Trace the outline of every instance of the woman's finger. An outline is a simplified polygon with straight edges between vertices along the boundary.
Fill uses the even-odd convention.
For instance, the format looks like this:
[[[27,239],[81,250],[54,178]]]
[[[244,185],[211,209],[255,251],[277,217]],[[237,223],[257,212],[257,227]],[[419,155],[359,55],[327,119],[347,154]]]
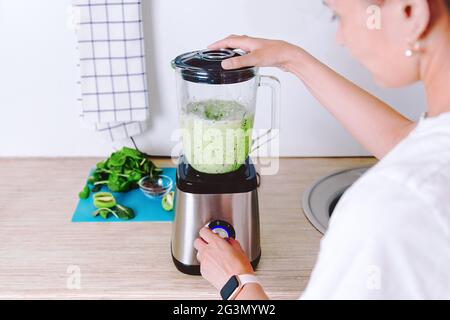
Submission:
[[[200,230],[199,234],[202,239],[208,244],[214,243],[219,239],[218,235],[214,234],[209,228],[205,227],[204,227]]]
[[[197,251],[197,255],[196,256],[197,259],[201,264],[203,253],[205,250],[207,246],[207,243],[203,240],[201,238],[197,238],[194,242],[194,247]]]
[[[236,69],[247,67],[250,67],[259,66],[259,62],[258,55],[255,53],[250,53],[243,56],[229,59],[223,61],[222,63],[222,67],[227,70]]]
[[[198,251],[202,251],[206,248],[207,244],[207,243],[200,238],[197,238],[194,242],[194,248]]]

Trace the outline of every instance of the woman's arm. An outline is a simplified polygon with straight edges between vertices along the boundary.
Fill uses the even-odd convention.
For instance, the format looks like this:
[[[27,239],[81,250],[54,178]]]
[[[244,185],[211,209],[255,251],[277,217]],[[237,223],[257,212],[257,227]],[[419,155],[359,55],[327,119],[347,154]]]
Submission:
[[[343,77],[319,61],[302,49],[298,47],[283,41],[251,38],[246,36],[231,36],[213,44],[209,48],[240,48],[250,53],[244,56],[223,61],[223,68],[228,69],[234,69],[247,66],[274,67],[279,67],[296,75],[325,108],[371,153],[378,158],[382,158],[386,154],[411,132],[415,124],[383,102]]]

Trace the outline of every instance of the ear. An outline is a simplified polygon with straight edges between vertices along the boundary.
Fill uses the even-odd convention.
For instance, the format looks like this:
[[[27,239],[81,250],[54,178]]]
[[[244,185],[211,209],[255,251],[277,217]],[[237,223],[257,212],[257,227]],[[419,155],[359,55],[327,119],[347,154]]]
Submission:
[[[403,15],[404,20],[407,25],[407,41],[411,43],[415,43],[419,40],[426,34],[431,23],[431,8],[429,4],[428,0],[402,0],[401,3],[401,8]]]

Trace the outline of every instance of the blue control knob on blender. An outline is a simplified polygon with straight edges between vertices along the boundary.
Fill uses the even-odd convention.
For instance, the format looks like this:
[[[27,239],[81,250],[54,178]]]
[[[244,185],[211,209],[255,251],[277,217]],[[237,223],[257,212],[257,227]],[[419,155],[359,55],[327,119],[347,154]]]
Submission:
[[[234,229],[232,225],[224,221],[220,220],[215,220],[210,222],[205,226],[207,227],[214,233],[218,234],[221,238],[226,239],[233,238],[234,240],[236,235]]]

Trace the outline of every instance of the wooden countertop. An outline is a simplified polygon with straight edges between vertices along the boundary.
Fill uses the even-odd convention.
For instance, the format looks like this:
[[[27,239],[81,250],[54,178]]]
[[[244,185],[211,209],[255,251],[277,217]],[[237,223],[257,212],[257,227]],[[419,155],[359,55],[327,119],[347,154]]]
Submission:
[[[82,158],[76,159],[61,158],[57,159],[0,159],[0,298],[16,298],[151,299],[219,299],[218,293],[202,278],[184,275],[176,270],[171,259],[170,249],[171,223],[71,223],[72,214],[77,202],[77,195],[83,185],[87,172],[99,160]],[[259,190],[261,223],[262,258],[257,273],[269,296],[274,299],[297,299],[306,286],[317,255],[321,236],[307,221],[301,208],[301,194],[318,177],[336,170],[373,164],[375,160],[368,158],[290,158],[281,160],[279,174],[272,176],[264,176]],[[72,271],[80,269],[81,280],[79,289],[68,288],[67,283]],[[159,165],[167,164],[169,160],[156,160]]]

